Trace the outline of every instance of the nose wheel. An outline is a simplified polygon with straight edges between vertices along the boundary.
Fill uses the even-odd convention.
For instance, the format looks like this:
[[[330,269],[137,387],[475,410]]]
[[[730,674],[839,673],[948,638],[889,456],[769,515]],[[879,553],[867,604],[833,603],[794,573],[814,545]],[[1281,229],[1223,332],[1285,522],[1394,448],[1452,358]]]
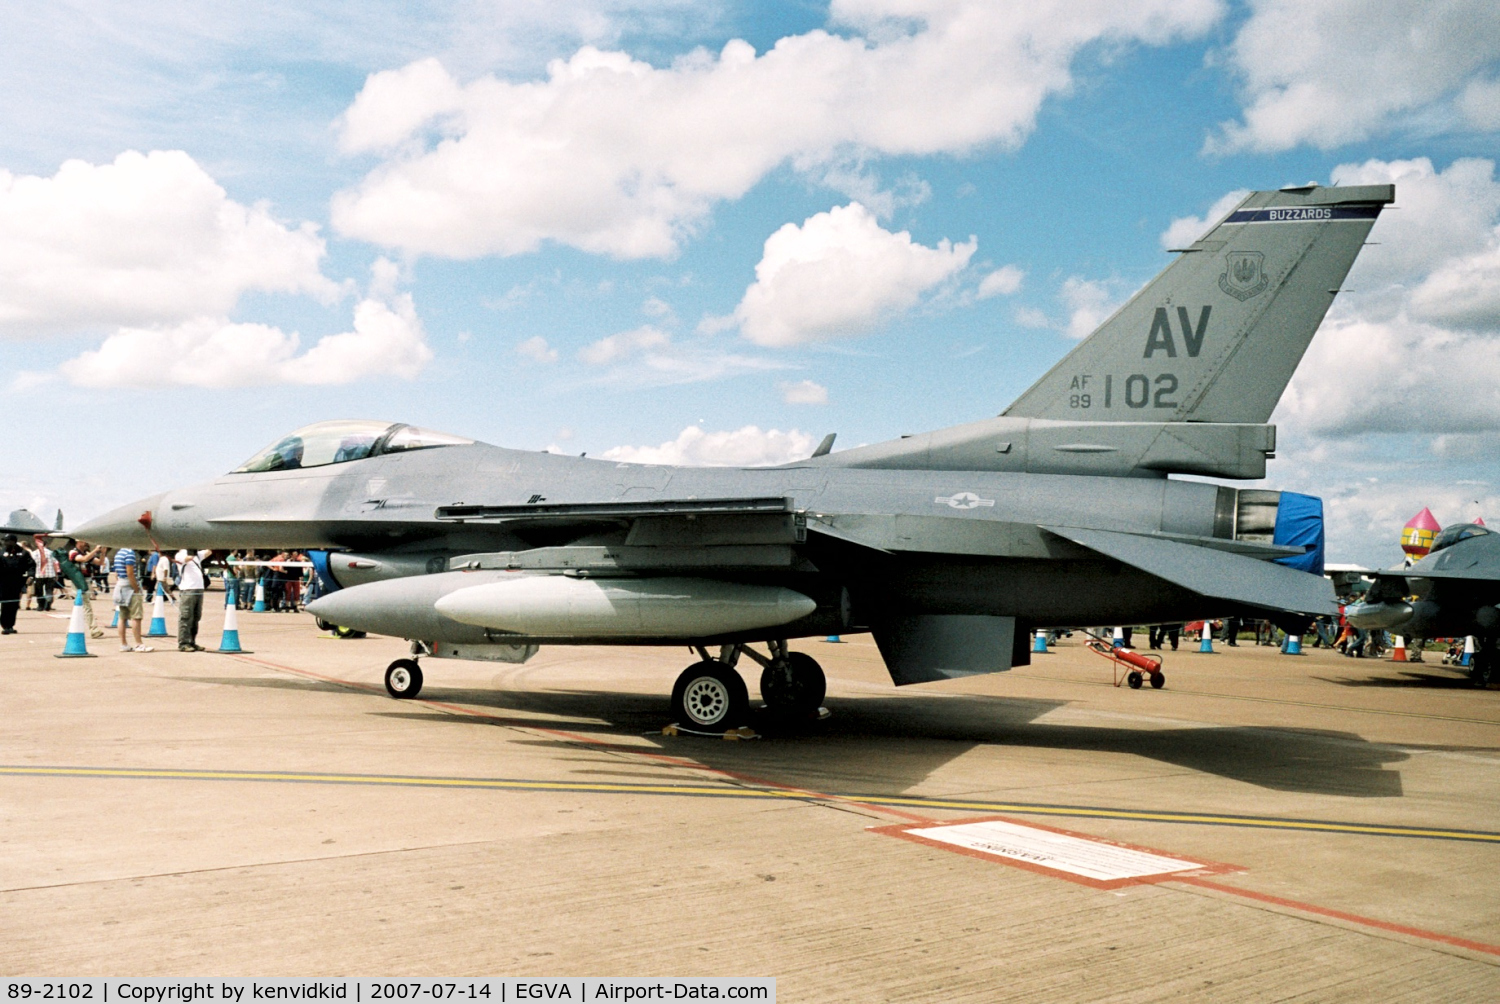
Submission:
[[[389,665],[385,674],[385,688],[391,697],[399,699],[414,699],[420,693],[423,683],[423,674],[417,662],[412,659],[398,659]]]

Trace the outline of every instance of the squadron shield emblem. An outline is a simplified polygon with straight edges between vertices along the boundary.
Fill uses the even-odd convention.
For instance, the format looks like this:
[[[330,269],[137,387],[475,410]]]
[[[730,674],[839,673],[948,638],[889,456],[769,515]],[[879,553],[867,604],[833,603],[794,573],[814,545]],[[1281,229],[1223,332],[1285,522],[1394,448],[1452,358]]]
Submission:
[[[1268,287],[1269,281],[1264,272],[1262,252],[1230,252],[1226,258],[1226,269],[1219,279],[1219,286],[1224,292],[1240,301],[1244,301],[1262,292]]]

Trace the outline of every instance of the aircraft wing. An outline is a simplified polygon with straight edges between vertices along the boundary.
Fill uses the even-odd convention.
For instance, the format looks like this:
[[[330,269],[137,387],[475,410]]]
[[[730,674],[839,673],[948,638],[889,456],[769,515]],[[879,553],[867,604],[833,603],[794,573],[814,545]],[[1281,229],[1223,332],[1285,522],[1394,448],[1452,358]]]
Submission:
[[[1202,594],[1267,609],[1306,614],[1333,614],[1338,611],[1331,582],[1324,578],[1266,561],[1169,540],[1107,530],[1046,526],[1048,532],[1177,585]]]
[[[1384,573],[1414,578],[1479,581],[1500,581],[1500,535],[1486,534],[1481,536],[1464,539],[1424,558],[1411,567]]]

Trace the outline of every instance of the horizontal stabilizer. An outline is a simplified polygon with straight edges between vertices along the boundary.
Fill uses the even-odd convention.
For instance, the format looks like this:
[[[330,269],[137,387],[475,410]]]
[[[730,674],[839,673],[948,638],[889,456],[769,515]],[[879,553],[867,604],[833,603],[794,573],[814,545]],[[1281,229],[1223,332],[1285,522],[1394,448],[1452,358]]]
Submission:
[[[1322,577],[1290,569],[1275,563],[1164,539],[1112,531],[1048,526],[1045,530],[1157,577],[1203,595],[1265,609],[1313,615],[1333,614],[1338,611],[1331,582]]]

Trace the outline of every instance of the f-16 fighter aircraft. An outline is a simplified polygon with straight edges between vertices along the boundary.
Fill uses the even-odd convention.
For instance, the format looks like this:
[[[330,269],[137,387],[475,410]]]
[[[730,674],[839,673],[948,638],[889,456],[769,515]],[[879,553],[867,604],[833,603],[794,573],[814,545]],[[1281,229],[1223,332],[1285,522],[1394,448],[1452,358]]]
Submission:
[[[671,705],[684,726],[713,731],[738,723],[750,707],[739,659],[761,666],[760,696],[773,710],[814,711],[824,695],[824,673],[809,655],[788,650],[789,639],[870,631],[896,685],[1005,670],[1029,661],[1029,632],[1055,626],[1179,621],[1228,614],[1279,617],[1333,612],[1332,590],[1323,577],[1322,502],[1306,496],[1169,479],[1175,473],[1258,480],[1276,446],[1270,415],[1393,187],[1309,187],[1252,193],[996,418],[832,454],[828,440],[807,460],[769,469],[689,468],[621,463],[501,448],[405,425],[362,421],[325,422],[296,431],[214,481],[139,500],[77,529],[85,538],[115,545],[170,548],[293,547],[310,551],[329,591],[308,608],[325,622],[412,640],[412,657],[391,664],[385,678],[392,696],[414,697],[422,686],[421,658],[522,661],[549,644],[687,645],[700,656],[677,680]]]
[[[1354,626],[1365,629],[1386,629],[1413,638],[1458,637],[1474,636],[1477,644],[1469,666],[1470,678],[1480,688],[1500,680],[1496,651],[1500,633],[1500,537],[1482,524],[1459,524],[1447,527],[1438,534],[1428,555],[1407,568],[1377,572],[1363,603],[1347,606],[1345,615]]]

